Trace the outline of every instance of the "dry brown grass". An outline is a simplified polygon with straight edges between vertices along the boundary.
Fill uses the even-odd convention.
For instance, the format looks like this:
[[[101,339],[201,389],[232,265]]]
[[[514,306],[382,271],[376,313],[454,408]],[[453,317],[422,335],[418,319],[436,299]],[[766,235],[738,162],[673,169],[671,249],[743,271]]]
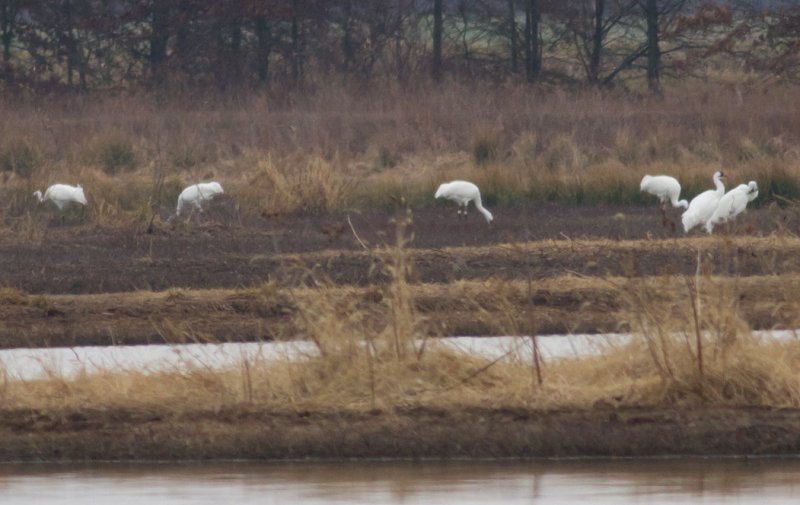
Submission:
[[[382,288],[332,288],[320,281],[315,289],[281,289],[271,282],[248,293],[265,301],[293,302],[304,332],[317,350],[299,359],[244,360],[228,370],[200,364],[153,374],[107,371],[66,378],[54,373],[48,380],[4,381],[0,393],[5,408],[62,409],[143,409],[168,415],[190,415],[194,410],[212,411],[244,407],[280,411],[361,411],[412,407],[459,408],[520,408],[540,410],[624,407],[711,406],[800,407],[800,341],[762,342],[754,338],[743,312],[743,295],[759,297],[763,292],[783,292],[789,312],[797,308],[792,295],[800,285],[796,276],[759,278],[711,277],[701,259],[697,275],[642,278],[558,278],[533,288],[525,282],[460,283],[453,286],[423,287],[410,284],[411,265],[405,243],[408,220],[398,224],[398,247],[387,251],[383,267],[393,281]],[[524,301],[533,296],[588,293],[586,303],[598,303],[598,292],[623,302],[618,316],[632,328],[635,339],[628,345],[616,347],[598,337],[598,346],[607,347],[603,356],[542,362],[541,382],[527,353],[512,348],[502,359],[494,360],[463,354],[429,338],[438,332],[420,309],[420,296],[434,304],[437,290],[459,290],[452,299],[478,314],[482,311],[513,335],[527,316]],[[199,294],[175,289],[157,296],[170,303],[183,303]],[[1,292],[6,303],[30,302],[30,297],[11,289]],[[518,343],[523,350],[533,340],[522,337]]]
[[[469,88],[453,85],[409,92],[379,90],[355,95],[334,86],[286,103],[255,95],[233,102],[219,101],[159,103],[150,97],[81,97],[50,103],[0,103],[0,172],[6,220],[19,218],[35,207],[30,192],[52,182],[82,182],[93,207],[90,218],[104,224],[143,217],[150,205],[169,213],[181,186],[201,180],[220,179],[245,214],[324,211],[369,205],[389,205],[393,196],[417,204],[430,204],[432,190],[441,180],[456,177],[473,179],[482,187],[490,204],[556,200],[579,204],[644,202],[637,183],[643,173],[665,172],[679,175],[689,196],[709,186],[709,174],[722,166],[731,172],[731,182],[759,180],[764,201],[774,194],[789,198],[799,197],[800,121],[784,104],[797,102],[796,88],[743,90],[742,98],[731,89],[672,89],[661,99],[591,92],[572,93],[531,90],[525,87]],[[163,193],[156,189],[158,179],[168,183]]]
[[[231,194],[240,207],[266,215],[299,212],[326,212],[346,208],[353,196],[353,187],[357,184],[356,179],[346,166],[337,160],[327,160],[321,157],[293,156],[286,159],[274,160],[270,157],[262,158],[254,155],[251,167],[243,168],[241,179],[228,184]]]

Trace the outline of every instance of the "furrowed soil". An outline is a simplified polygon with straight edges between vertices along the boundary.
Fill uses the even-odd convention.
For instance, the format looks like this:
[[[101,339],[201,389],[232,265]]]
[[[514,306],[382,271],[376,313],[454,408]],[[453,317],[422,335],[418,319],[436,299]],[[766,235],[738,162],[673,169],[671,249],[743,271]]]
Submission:
[[[239,222],[224,204],[211,209],[204,222],[172,226],[107,228],[49,218],[27,235],[19,231],[0,234],[0,348],[21,347],[162,343],[166,342],[263,340],[299,337],[295,321],[298,301],[311,296],[323,285],[331,296],[354,296],[379,312],[391,256],[388,247],[396,242],[396,224],[408,216],[404,210],[343,214],[283,216]],[[499,335],[511,329],[498,324],[500,311],[526,312],[516,329],[540,333],[625,331],[621,298],[630,279],[657,279],[673,274],[695,274],[699,257],[705,275],[746,279],[752,284],[740,304],[753,328],[794,327],[800,290],[793,274],[800,274],[800,220],[795,209],[750,209],[733,228],[711,237],[697,230],[687,237],[679,228],[679,213],[670,211],[663,217],[656,207],[569,207],[549,205],[494,209],[497,218],[490,226],[477,213],[459,219],[449,206],[415,211],[406,233],[406,251],[414,267],[411,279],[416,310],[427,317],[434,335]],[[505,290],[508,307],[497,304],[497,292]]]
[[[318,296],[347,299],[376,319],[382,317],[397,228],[407,215],[404,209],[363,211],[349,214],[299,215],[240,220],[222,202],[199,223],[148,226],[107,227],[50,217],[0,233],[0,344],[1,348],[285,339],[304,337],[297,315],[303,305]],[[416,210],[405,232],[405,253],[413,265],[410,281],[414,308],[424,322],[423,332],[433,336],[507,334],[509,313],[520,317],[510,326],[525,333],[603,332],[627,330],[625,297],[643,284],[665,297],[682,288],[674,274],[694,275],[698,269],[718,286],[736,284],[740,314],[754,328],[797,328],[800,309],[800,214],[792,208],[749,209],[736,224],[709,237],[699,230],[686,235],[680,230],[679,213],[669,210],[664,217],[656,207],[571,207],[545,205],[492,209],[496,220],[490,225],[474,212],[464,220],[449,206]],[[198,408],[177,414],[137,408],[80,409],[76,408],[14,409],[0,406],[0,460],[23,460],[407,457],[633,456],[672,454],[795,454],[799,449],[800,410],[744,407],[614,407],[612,399],[587,410],[544,411],[529,409],[397,407],[362,411],[273,411],[244,404],[220,411]]]

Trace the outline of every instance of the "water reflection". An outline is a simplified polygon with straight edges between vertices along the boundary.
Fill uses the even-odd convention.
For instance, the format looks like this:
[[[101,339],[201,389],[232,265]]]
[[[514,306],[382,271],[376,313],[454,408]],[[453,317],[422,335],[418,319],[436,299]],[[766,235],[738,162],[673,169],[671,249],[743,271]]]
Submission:
[[[564,503],[622,504],[633,503],[666,504],[680,501],[705,504],[762,502],[767,503],[796,503],[800,490],[800,459],[723,460],[717,459],[669,459],[665,460],[598,460],[503,462],[364,462],[255,464],[251,463],[161,465],[147,464],[59,465],[0,465],[0,503],[11,505],[39,503],[73,505],[88,503],[140,504],[229,503],[285,504],[294,502],[308,504],[367,503],[374,505],[397,503],[409,504]]]

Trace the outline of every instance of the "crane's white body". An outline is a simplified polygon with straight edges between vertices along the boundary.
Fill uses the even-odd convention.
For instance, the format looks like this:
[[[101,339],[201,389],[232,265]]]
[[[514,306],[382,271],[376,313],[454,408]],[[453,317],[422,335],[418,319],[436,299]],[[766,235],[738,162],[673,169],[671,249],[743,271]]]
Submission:
[[[717,171],[712,178],[715,185],[715,189],[705,191],[692,199],[687,210],[682,214],[682,221],[684,229],[687,233],[696,226],[703,225],[707,222],[715,211],[720,199],[725,195],[725,189],[721,179],[725,176],[723,172]]]
[[[705,225],[705,228],[708,233],[712,232],[715,225],[728,221],[734,220],[740,213],[744,211],[748,203],[758,197],[758,187],[756,181],[751,181],[747,184],[741,184],[727,192],[719,201],[716,209]]]
[[[475,184],[467,181],[459,180],[444,183],[439,186],[435,194],[435,198],[443,198],[454,201],[459,205],[458,214],[462,214],[462,206],[463,208],[463,215],[467,215],[467,207],[470,201],[474,202],[476,209],[483,214],[487,222],[491,223],[493,219],[492,213],[483,207],[479,189]]]
[[[204,183],[194,184],[185,188],[180,194],[177,202],[176,215],[180,216],[183,211],[188,207],[196,210],[202,213],[202,203],[211,199],[217,195],[224,193],[221,185],[217,182]]]
[[[646,174],[642,179],[640,186],[640,190],[658,197],[663,207],[668,200],[674,208],[681,207],[687,210],[689,203],[685,200],[679,200],[681,189],[679,182],[674,177],[663,175],[652,176]]]
[[[47,188],[44,194],[37,190],[32,194],[37,198],[39,202],[52,201],[61,211],[71,202],[77,203],[83,206],[87,205],[87,201],[82,187],[80,185],[74,186],[63,184],[53,184]]]

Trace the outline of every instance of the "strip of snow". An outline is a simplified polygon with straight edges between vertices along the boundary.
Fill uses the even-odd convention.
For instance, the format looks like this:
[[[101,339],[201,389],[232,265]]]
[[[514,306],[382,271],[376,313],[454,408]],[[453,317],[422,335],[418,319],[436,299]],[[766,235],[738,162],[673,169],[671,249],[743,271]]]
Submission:
[[[136,371],[144,373],[189,369],[195,367],[219,369],[238,366],[245,362],[254,363],[273,360],[295,360],[315,353],[314,344],[306,341],[283,342],[161,345],[18,349],[0,350],[0,372],[9,380],[28,380],[56,377],[70,378],[82,373],[88,374],[111,371]],[[626,345],[634,337],[630,334],[613,333],[609,334],[581,334],[541,336],[536,339],[540,354],[545,361],[559,359],[597,356],[609,349]],[[530,360],[532,355],[532,340],[528,337],[507,337],[460,337],[444,338],[428,341],[426,345],[443,345],[465,352],[480,355],[490,359],[513,359]],[[757,337],[766,340],[786,340],[800,338],[799,330],[753,332]]]

